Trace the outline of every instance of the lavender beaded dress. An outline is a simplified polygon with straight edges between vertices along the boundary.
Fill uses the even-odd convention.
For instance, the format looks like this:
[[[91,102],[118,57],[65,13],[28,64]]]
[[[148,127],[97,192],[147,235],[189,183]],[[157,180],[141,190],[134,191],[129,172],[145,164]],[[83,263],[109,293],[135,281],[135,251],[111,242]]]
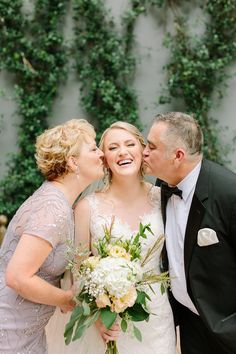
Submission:
[[[57,189],[51,182],[44,182],[40,188],[30,197],[20,207],[10,223],[1,248],[0,249],[0,354],[43,354],[47,353],[47,347],[45,333],[45,327],[54,312],[55,307],[32,302],[23,298],[13,290],[6,286],[5,281],[5,271],[8,263],[13,254],[15,249],[22,234],[29,234],[33,237],[39,237],[49,241],[53,248],[51,252],[37,273],[37,275],[55,286],[59,286],[59,281],[61,276],[65,270],[66,264],[65,254],[66,252],[66,239],[74,239],[74,222],[72,209],[62,192]]]

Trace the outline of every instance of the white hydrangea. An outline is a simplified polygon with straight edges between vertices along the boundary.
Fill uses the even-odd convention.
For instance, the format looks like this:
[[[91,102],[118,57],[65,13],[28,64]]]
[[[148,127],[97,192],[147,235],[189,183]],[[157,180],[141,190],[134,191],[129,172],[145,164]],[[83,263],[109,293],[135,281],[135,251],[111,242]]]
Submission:
[[[101,259],[96,267],[91,274],[91,278],[89,286],[89,293],[97,298],[99,292],[100,293],[107,291],[110,296],[115,296],[116,298],[120,298],[127,294],[131,286],[135,284],[139,280],[142,275],[142,270],[140,264],[137,262],[132,262],[126,259],[122,258],[116,258],[108,256],[108,257]]]

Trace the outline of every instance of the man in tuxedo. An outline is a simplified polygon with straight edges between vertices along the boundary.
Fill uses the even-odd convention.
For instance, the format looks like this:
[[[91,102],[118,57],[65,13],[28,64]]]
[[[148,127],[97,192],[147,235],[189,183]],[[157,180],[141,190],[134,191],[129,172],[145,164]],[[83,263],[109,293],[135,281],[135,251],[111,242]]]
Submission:
[[[202,155],[203,137],[201,130],[197,122],[189,115],[177,112],[165,113],[156,117],[148,135],[148,142],[144,152],[144,160],[148,174],[155,176],[161,181],[161,190],[163,217],[165,225],[167,261],[171,278],[171,289],[174,301],[173,310],[179,322],[181,347],[182,354],[236,354],[236,174],[213,162],[204,159]]]

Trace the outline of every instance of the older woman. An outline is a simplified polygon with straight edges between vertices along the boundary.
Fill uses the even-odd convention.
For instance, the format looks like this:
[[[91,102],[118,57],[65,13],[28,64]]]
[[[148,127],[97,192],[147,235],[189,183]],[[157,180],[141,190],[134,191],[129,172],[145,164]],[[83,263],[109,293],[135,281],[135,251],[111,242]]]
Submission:
[[[58,287],[60,277],[65,270],[66,264],[65,254],[66,250],[66,240],[74,240],[74,222],[72,206],[77,197],[90,183],[103,176],[102,152],[96,147],[94,128],[85,120],[74,119],[48,130],[38,137],[36,145],[36,159],[39,169],[47,179],[37,191],[24,202],[15,215],[10,223],[0,251],[0,347],[2,353],[25,353],[43,354],[47,352],[44,328],[58,305],[64,313],[72,309],[74,305],[72,289],[65,291]]]

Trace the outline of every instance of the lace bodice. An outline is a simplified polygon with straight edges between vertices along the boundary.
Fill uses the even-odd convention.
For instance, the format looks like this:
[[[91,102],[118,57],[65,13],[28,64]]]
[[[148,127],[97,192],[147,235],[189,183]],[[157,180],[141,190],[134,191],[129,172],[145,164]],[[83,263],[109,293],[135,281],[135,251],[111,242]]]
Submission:
[[[93,246],[97,239],[104,236],[104,226],[110,226],[113,219],[112,236],[118,238],[129,239],[139,231],[132,229],[127,220],[123,220],[113,213],[112,207],[111,205],[110,211],[108,207],[103,204],[104,200],[101,193],[93,193],[86,197],[90,207],[90,231],[91,237],[92,253],[97,253]],[[147,249],[153,245],[157,238],[162,236],[164,231],[163,223],[161,213],[160,188],[153,186],[150,190],[149,194],[151,209],[143,214],[138,216],[139,220],[143,225],[150,224],[153,235],[149,232],[147,232],[147,239],[142,239],[142,253],[146,254]],[[148,268],[159,269],[159,260],[163,242],[162,241],[155,257],[153,257],[152,261],[148,263]]]

